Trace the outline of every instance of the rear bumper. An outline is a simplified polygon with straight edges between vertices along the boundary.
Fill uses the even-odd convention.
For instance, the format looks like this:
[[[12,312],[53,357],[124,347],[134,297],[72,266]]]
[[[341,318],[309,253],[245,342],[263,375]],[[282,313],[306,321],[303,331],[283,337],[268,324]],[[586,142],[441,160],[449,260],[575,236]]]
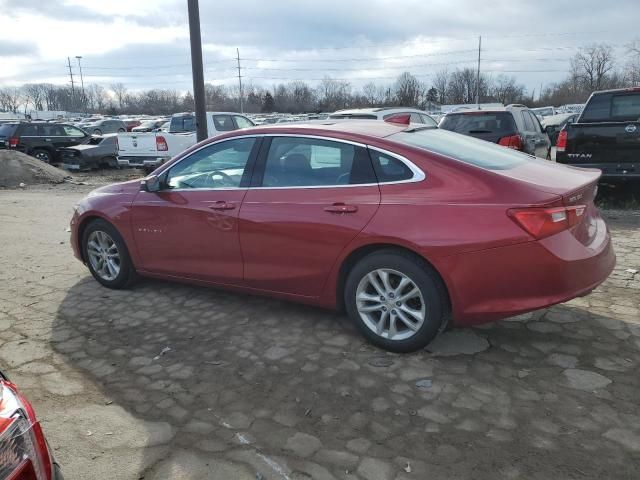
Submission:
[[[118,160],[118,165],[122,167],[152,168],[156,168],[166,162],[170,158],[166,157],[159,157],[155,156],[151,157],[133,156],[130,157],[126,156],[119,156],[117,160]]]
[[[541,240],[442,258],[434,262],[439,271],[443,272],[451,297],[453,312],[453,325],[460,326],[479,324],[543,308],[585,295],[605,281],[615,266],[615,257],[609,233],[603,220],[599,219],[596,237],[589,246],[583,245],[568,231]]]
[[[640,180],[640,158],[638,162],[634,162],[586,163],[580,163],[578,164],[567,162],[565,158],[557,159],[558,162],[566,165],[581,168],[585,168],[598,169],[602,171],[602,179],[619,180],[629,179],[636,180]]]

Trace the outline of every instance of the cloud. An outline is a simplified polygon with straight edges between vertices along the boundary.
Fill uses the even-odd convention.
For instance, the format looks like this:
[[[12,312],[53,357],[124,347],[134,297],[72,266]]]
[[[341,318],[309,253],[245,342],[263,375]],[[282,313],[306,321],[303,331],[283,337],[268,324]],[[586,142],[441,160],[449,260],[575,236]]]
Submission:
[[[4,40],[0,42],[0,57],[26,56],[30,56],[38,54],[38,47],[35,43],[29,42],[9,40]]]

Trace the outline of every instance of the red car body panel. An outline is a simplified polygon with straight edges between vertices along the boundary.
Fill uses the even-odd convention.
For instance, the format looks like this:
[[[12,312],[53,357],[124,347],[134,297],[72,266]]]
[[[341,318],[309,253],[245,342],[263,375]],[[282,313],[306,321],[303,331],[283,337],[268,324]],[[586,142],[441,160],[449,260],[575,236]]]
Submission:
[[[616,263],[608,230],[592,202],[599,171],[567,168],[536,159],[505,170],[489,170],[395,141],[390,135],[403,131],[406,126],[375,122],[341,122],[336,125],[294,125],[279,127],[259,127],[230,133],[196,145],[156,171],[158,175],[205,144],[245,135],[309,135],[361,143],[401,154],[427,174],[421,182],[339,187],[307,188],[250,188],[185,192],[141,192],[138,181],[100,188],[82,202],[72,221],[72,244],[78,258],[82,258],[79,247],[82,222],[97,216],[112,222],[124,237],[137,270],[146,275],[228,287],[238,290],[256,292],[331,308],[341,305],[339,288],[341,267],[353,252],[373,246],[390,245],[405,248],[425,258],[440,275],[448,291],[455,325],[467,325],[493,320],[551,305],[586,293],[606,279]],[[507,214],[511,208],[587,204],[585,218],[578,226],[541,240],[534,239]],[[324,211],[335,204],[349,205],[357,210],[347,215]],[[235,206],[230,210],[210,210],[211,204],[223,201]]]

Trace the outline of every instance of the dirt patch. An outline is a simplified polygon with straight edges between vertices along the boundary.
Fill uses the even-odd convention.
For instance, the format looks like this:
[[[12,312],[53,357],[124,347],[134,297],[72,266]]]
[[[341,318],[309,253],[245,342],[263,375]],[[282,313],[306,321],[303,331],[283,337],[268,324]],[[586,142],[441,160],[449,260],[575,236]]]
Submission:
[[[19,152],[11,151],[0,151],[0,187],[8,188],[40,184],[55,184],[64,182],[69,176],[66,172],[43,162],[35,158]]]

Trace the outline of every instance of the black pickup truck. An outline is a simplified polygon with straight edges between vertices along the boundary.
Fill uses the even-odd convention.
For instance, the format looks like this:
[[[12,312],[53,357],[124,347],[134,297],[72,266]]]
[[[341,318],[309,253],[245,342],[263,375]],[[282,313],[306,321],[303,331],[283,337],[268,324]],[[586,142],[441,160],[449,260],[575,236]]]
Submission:
[[[568,124],[560,133],[557,141],[556,162],[586,168],[599,168],[602,172],[602,178],[610,181],[630,179],[640,180],[640,87],[593,92],[576,123]]]

